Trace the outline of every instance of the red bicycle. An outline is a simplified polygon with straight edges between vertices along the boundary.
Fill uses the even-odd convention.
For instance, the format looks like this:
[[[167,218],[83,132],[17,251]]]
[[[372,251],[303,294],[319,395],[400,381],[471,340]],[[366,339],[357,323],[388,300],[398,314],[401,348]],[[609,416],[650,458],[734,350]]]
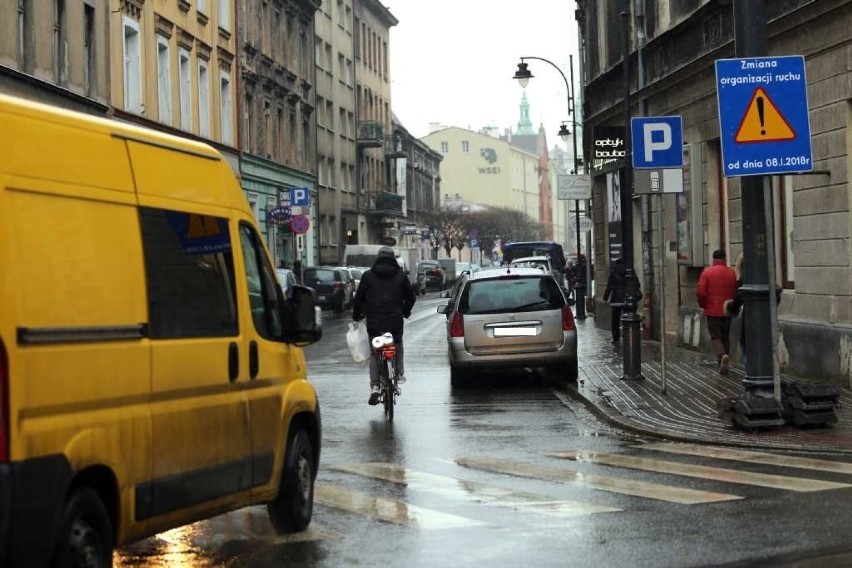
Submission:
[[[383,404],[384,412],[388,421],[393,421],[395,400],[401,393],[397,381],[397,347],[390,332],[374,337],[371,341],[374,356],[378,367],[380,382],[380,400]]]

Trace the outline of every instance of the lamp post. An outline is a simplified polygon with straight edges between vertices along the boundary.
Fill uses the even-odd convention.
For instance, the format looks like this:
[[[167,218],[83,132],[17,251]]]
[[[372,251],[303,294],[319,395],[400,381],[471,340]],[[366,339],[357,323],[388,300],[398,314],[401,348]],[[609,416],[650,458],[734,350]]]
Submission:
[[[574,98],[573,54],[569,54],[569,63],[570,83],[561,69],[549,59],[533,56],[525,56],[520,58],[514,77],[522,88],[526,87],[533,76],[524,60],[536,60],[545,62],[557,70],[565,83],[567,91],[568,112],[571,118],[572,129],[569,131],[565,122],[560,125],[558,135],[562,140],[567,142],[568,135],[572,137],[573,155],[573,165],[572,174],[577,174],[582,162],[578,159],[576,133],[577,128]],[[584,297],[586,274],[577,274],[577,281],[583,280],[584,284],[582,288],[576,289],[576,307],[578,319],[585,319],[585,301]],[[575,200],[576,232],[576,252],[578,261],[581,254],[580,225],[580,211],[579,200]],[[585,263],[579,265],[586,269]]]
[[[632,146],[630,126],[631,113],[630,90],[630,0],[625,0],[621,14],[623,23],[624,121],[624,148],[625,152],[620,200],[622,216],[622,258],[625,282],[624,305],[622,309],[621,322],[623,333],[623,372],[622,379],[642,379],[641,368],[641,352],[640,319],[636,311],[640,298],[639,282],[634,270],[633,253],[633,224],[632,203],[633,183],[632,158],[631,154]]]

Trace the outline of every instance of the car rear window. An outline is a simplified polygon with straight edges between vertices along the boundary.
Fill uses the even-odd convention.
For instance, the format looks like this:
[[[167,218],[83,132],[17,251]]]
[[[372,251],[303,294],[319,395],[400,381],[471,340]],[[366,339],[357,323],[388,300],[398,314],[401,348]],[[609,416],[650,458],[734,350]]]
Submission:
[[[566,304],[555,280],[551,277],[525,276],[527,277],[501,277],[493,279],[471,281],[462,293],[459,303],[459,311],[464,314],[478,314],[535,311],[561,309]]]
[[[305,269],[304,276],[305,281],[335,281],[335,273],[333,270],[321,269],[310,269]]]

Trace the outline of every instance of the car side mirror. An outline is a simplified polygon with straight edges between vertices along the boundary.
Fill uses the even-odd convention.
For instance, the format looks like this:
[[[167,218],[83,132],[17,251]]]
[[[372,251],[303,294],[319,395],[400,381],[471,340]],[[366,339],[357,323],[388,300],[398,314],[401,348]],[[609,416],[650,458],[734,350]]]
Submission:
[[[445,290],[440,293],[440,297],[443,298],[449,298],[450,296],[450,292],[451,291]]]
[[[437,313],[444,314],[448,313],[449,308],[449,304],[445,304],[437,307]]]
[[[283,342],[302,347],[319,341],[322,336],[322,320],[321,311],[317,303],[317,294],[315,290],[298,284],[292,288],[290,295],[286,300],[282,309],[284,325]]]

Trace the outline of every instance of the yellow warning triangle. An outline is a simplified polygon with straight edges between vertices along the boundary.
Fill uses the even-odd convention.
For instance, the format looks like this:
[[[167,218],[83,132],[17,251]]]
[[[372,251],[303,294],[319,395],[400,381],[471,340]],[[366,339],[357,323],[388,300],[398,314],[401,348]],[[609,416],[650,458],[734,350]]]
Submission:
[[[736,143],[763,142],[793,140],[796,136],[793,130],[762,87],[757,87],[735,136]]]
[[[188,238],[192,239],[215,236],[220,233],[219,225],[215,217],[197,214],[189,214],[189,225],[187,233]]]

